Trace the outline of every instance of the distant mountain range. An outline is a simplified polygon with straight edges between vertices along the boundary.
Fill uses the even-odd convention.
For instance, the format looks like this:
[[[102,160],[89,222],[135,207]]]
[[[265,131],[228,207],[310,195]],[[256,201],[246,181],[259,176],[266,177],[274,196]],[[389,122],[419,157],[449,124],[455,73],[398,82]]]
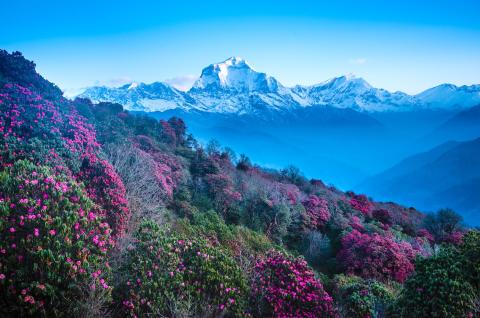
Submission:
[[[254,162],[271,168],[281,168],[295,162],[307,176],[320,176],[328,183],[332,183],[344,190],[352,189],[372,196],[376,199],[396,201],[430,211],[449,206],[463,214],[469,223],[478,224],[480,188],[480,138],[480,113],[480,85],[462,86],[443,84],[429,89],[417,95],[389,91],[373,87],[363,79],[351,75],[338,77],[313,86],[285,87],[273,77],[254,70],[246,60],[237,57],[204,68],[199,78],[188,92],[180,91],[165,83],[157,82],[151,84],[133,83],[116,88],[92,87],[80,95],[96,102],[114,102],[124,105],[127,109],[162,119],[178,116],[184,119],[190,129],[204,144],[213,138],[241,153],[249,154]]]
[[[220,63],[212,64],[203,69],[199,78],[188,92],[178,90],[166,83],[156,82],[150,84],[140,83],[132,83],[116,88],[101,86],[87,88],[79,97],[86,97],[95,102],[115,102],[123,105],[130,110],[151,112],[175,109],[190,111],[259,115],[263,116],[275,112],[288,112],[313,106],[329,106],[339,108],[349,108],[359,111],[374,112],[456,108],[466,108],[480,103],[480,85],[464,86],[458,87],[451,84],[443,84],[413,96],[402,92],[393,92],[373,87],[363,79],[352,75],[337,77],[313,86],[303,86],[285,87],[273,77],[261,72],[256,71],[243,58],[233,57]]]
[[[415,155],[405,159],[391,168],[369,179],[358,187],[360,189],[377,199],[395,201],[415,206],[426,211],[447,207],[460,211],[468,222],[473,225],[480,225],[480,207],[478,200],[480,196],[480,138],[463,142],[446,142],[426,152]]]

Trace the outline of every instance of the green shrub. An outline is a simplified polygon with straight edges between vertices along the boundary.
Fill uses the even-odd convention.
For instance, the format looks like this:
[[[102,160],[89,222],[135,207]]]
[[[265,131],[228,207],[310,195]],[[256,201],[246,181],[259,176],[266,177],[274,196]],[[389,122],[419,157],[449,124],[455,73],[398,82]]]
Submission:
[[[452,249],[446,249],[429,258],[417,260],[415,273],[406,282],[398,300],[392,309],[392,317],[473,317],[475,292],[473,287],[466,278],[462,264],[461,259],[456,251]]]
[[[394,292],[386,286],[379,282],[374,280],[363,280],[362,278],[355,276],[347,276],[342,274],[336,276],[333,283],[334,285],[335,292],[334,296],[339,304],[340,309],[345,317],[357,317],[361,318],[372,317],[384,317],[385,308],[394,300]]]
[[[173,234],[168,234],[156,224],[150,221],[142,223],[135,235],[135,240],[128,250],[125,264],[121,269],[122,277],[115,289],[115,298],[131,316],[187,316],[191,314],[210,316],[239,316],[243,313],[247,294],[246,280],[237,264],[220,248],[211,246],[204,240],[200,238],[185,239]]]

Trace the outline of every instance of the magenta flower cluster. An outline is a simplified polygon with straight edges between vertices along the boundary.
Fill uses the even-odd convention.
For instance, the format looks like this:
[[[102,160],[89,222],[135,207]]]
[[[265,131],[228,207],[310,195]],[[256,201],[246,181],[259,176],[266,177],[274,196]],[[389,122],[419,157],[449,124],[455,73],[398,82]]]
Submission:
[[[309,219],[309,223],[308,226],[313,229],[322,229],[329,220],[331,215],[328,206],[328,202],[324,199],[320,198],[315,195],[310,195],[306,200],[302,201],[303,206],[304,206]]]
[[[333,305],[333,299],[325,292],[321,283],[315,277],[314,273],[308,266],[304,259],[288,256],[276,251],[270,251],[266,257],[259,260],[255,266],[255,270],[256,276],[254,280],[252,289],[254,297],[261,300],[265,309],[264,315],[268,316],[286,318],[303,317],[307,318],[320,317],[336,317],[337,315]]]
[[[402,283],[414,270],[413,261],[417,254],[409,242],[402,241],[398,242],[393,239],[392,235],[388,233],[384,236],[377,233],[369,234],[360,232],[354,229],[342,238],[342,250],[338,253],[337,258],[348,274],[354,274],[366,278],[373,278],[382,281],[394,280]]]

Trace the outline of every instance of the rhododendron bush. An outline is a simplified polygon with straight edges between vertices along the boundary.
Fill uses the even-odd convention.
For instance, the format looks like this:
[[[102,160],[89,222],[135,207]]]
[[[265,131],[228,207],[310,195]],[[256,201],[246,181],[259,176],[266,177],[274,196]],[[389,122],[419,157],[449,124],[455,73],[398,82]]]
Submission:
[[[371,214],[371,209],[372,205],[371,203],[365,195],[358,195],[352,194],[352,196],[350,200],[350,204],[354,209],[359,211],[366,216],[370,216]]]
[[[80,186],[69,177],[59,173],[53,173],[49,168],[37,166],[27,161],[18,161],[0,172],[0,288],[2,296],[0,298],[0,311],[15,312],[19,315],[37,315],[41,313],[50,316],[75,310],[74,303],[82,301],[83,290],[99,288],[109,290],[108,274],[109,270],[106,255],[113,245],[110,228],[106,221],[94,213],[96,206],[85,194]]]
[[[255,266],[256,275],[253,281],[253,294],[257,301],[259,300],[259,317],[313,317],[335,317],[336,313],[333,306],[333,300],[324,290],[322,285],[315,277],[314,273],[308,266],[305,260],[298,258],[294,258],[272,250],[264,259],[260,259]]]
[[[99,213],[107,215],[113,230],[120,233],[123,229],[128,210],[126,206],[125,191],[121,180],[108,162],[97,157],[101,146],[97,143],[93,127],[73,108],[64,101],[53,102],[45,99],[28,89],[18,85],[6,84],[0,91],[0,142],[3,146],[0,152],[0,158],[3,164],[11,163],[19,159],[26,158],[51,167],[58,171],[62,171],[85,182],[88,194],[99,206]]]
[[[402,283],[414,269],[413,263],[416,253],[412,247],[408,242],[397,242],[390,236],[382,236],[377,233],[369,234],[365,234],[354,229],[342,238],[342,248],[337,257],[340,262],[345,268],[346,272],[366,278],[374,278],[382,281],[386,281],[392,279]]]
[[[308,226],[313,229],[319,229],[323,228],[330,218],[330,212],[328,206],[327,200],[322,199],[315,195],[312,195],[302,202],[304,206],[309,219]]]
[[[207,317],[228,316],[239,316],[244,312],[245,300],[247,294],[246,281],[238,265],[220,249],[210,246],[200,239],[183,239],[174,235],[170,235],[161,230],[159,226],[152,222],[146,222],[141,225],[136,234],[134,244],[128,248],[125,264],[121,270],[123,275],[122,280],[116,289],[115,298],[131,316],[170,316],[201,314]]]

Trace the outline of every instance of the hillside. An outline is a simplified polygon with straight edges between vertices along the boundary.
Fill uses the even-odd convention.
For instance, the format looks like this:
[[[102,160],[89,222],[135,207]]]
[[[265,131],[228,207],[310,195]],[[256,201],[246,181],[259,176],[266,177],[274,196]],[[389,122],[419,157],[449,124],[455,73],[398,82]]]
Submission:
[[[426,139],[435,141],[449,139],[463,141],[476,138],[480,135],[480,105],[477,105],[461,111],[436,127],[426,138]]]
[[[458,211],[464,216],[466,221],[473,225],[478,225],[480,212],[477,198],[479,194],[478,179],[480,175],[480,139],[463,142],[448,142],[426,152],[408,158],[384,172],[368,180],[358,187],[379,199],[392,200],[414,205],[425,210],[432,210],[447,206]]]
[[[215,144],[202,147],[189,132],[183,120],[177,117],[161,120],[130,113],[119,104],[97,103],[79,98],[72,101],[63,98],[55,86],[36,73],[34,63],[27,61],[18,53],[0,52],[0,77],[3,81],[0,92],[0,314],[5,317],[291,317],[383,317],[387,314],[403,316],[412,307],[440,301],[440,311],[458,312],[460,316],[474,316],[475,268],[468,267],[477,260],[474,252],[479,245],[477,232],[466,232],[455,212],[445,211],[427,217],[413,208],[373,201],[365,195],[340,191],[316,179],[307,179],[293,166],[280,170],[268,169],[252,164],[247,157]],[[423,268],[429,264],[447,272],[453,267],[442,264],[453,261],[465,276],[455,276],[452,284],[466,287],[459,291],[446,286],[448,302],[439,297],[429,301],[419,296],[418,303],[410,303],[420,288],[432,288]],[[446,251],[431,257],[432,250]]]

